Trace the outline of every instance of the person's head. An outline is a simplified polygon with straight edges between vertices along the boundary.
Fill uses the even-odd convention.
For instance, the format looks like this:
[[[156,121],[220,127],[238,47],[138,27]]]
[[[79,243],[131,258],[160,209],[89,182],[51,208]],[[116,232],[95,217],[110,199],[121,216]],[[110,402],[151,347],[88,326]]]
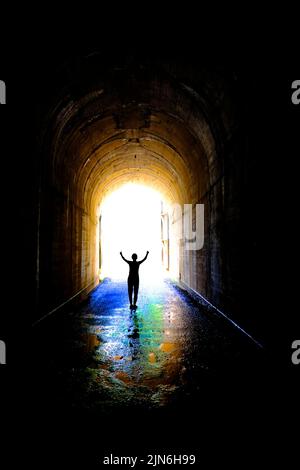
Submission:
[[[133,261],[136,261],[137,259],[137,254],[133,253],[132,256]]]

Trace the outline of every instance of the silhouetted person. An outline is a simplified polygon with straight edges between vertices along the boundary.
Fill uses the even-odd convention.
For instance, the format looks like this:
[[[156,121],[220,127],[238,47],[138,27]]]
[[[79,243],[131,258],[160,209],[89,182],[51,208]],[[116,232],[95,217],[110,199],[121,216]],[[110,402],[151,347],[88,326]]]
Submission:
[[[123,260],[129,264],[128,288],[128,293],[130,304],[130,308],[136,308],[136,304],[138,296],[139,284],[139,268],[140,264],[144,262],[147,258],[149,253],[149,251],[147,251],[146,255],[141,261],[137,261],[137,257],[136,253],[132,254],[132,261],[125,259],[121,251],[120,254]],[[132,295],[134,291],[134,301],[132,304]]]

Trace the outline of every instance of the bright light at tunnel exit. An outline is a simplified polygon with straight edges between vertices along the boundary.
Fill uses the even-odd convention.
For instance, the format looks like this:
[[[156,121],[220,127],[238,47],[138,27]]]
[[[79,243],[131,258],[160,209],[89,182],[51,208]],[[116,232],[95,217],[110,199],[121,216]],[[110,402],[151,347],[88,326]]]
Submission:
[[[143,259],[149,249],[149,257],[140,267],[140,282],[145,281],[149,282],[156,281],[163,276],[161,229],[161,205],[163,198],[158,192],[146,186],[132,183],[128,183],[107,196],[101,206],[100,239],[101,247],[100,278],[109,277],[113,279],[127,279],[128,273],[128,264],[121,259],[120,250],[126,259],[130,260],[133,253],[138,254],[138,260]]]

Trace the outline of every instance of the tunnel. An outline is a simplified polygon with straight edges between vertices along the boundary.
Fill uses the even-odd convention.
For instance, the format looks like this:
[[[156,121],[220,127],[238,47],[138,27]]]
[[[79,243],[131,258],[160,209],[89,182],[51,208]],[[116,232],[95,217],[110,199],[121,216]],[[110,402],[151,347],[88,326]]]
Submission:
[[[39,110],[37,216],[36,241],[36,320],[68,303],[81,301],[99,282],[99,253],[97,236],[102,202],[107,195],[128,182],[142,184],[158,191],[167,202],[166,214],[170,223],[170,270],[181,284],[243,324],[241,304],[244,260],[249,257],[244,242],[248,235],[241,213],[244,197],[243,176],[245,162],[241,112],[236,105],[235,77],[205,70],[200,67],[196,70],[170,62],[138,62],[132,58],[113,63],[99,54],[92,54],[66,63],[57,71],[52,83],[53,92],[46,105]],[[174,209],[175,204],[183,209],[184,204],[192,204],[194,220],[196,204],[204,204],[204,245],[202,250],[185,250],[181,239],[177,244],[172,239],[172,226],[175,222]]]
[[[269,142],[275,142],[273,122],[266,126],[270,103],[262,104],[265,98],[263,86],[249,86],[252,79],[245,70],[203,59],[200,53],[173,57],[167,54],[147,54],[141,45],[140,53],[105,52],[101,49],[46,58],[37,78],[36,144],[32,208],[23,220],[30,228],[32,252],[24,250],[32,266],[33,378],[32,397],[36,413],[35,440],[46,453],[53,444],[69,459],[82,452],[84,461],[104,448],[112,451],[122,447],[134,454],[137,448],[160,449],[193,445],[211,460],[227,457],[231,461],[238,446],[247,456],[254,440],[246,440],[242,430],[251,429],[258,449],[265,443],[264,428],[257,425],[262,421],[272,423],[276,414],[270,399],[278,384],[278,363],[269,354],[276,324],[281,331],[284,316],[275,317],[269,303],[272,296],[273,278],[266,275],[274,264],[275,240],[272,235],[277,210],[272,204],[278,187],[273,175]],[[157,250],[163,280],[156,273],[146,280],[146,273],[154,256],[149,240],[150,201],[137,215],[135,208],[143,199],[139,193],[117,241],[111,230],[124,215],[121,211],[106,223],[106,203],[120,193],[125,198],[127,188],[141,188],[157,202]],[[150,248],[149,257],[140,268],[140,288],[137,310],[130,310],[126,283],[127,267],[120,257],[120,250],[128,259],[132,252],[121,243],[124,234],[142,224],[146,234],[137,251],[140,260]],[[185,205],[191,206],[192,230],[197,228],[197,206],[204,209],[203,246],[189,251],[184,235],[177,237],[176,226],[184,217]],[[118,260],[122,279],[110,279],[105,270],[111,264],[106,252]],[[265,189],[266,180],[273,182],[269,191]]]
[[[33,337],[36,399],[45,413],[45,402],[56,413],[68,411],[73,421],[80,414],[98,416],[110,427],[115,420],[143,417],[154,425],[156,418],[172,422],[196,412],[201,416],[203,403],[211,403],[214,415],[226,413],[220,394],[227,397],[232,406],[255,388],[253,373],[264,370],[263,347],[268,317],[256,308],[256,293],[263,270],[258,268],[259,227],[253,222],[260,199],[260,155],[257,151],[251,96],[245,101],[244,91],[248,81],[242,73],[196,60],[121,54],[112,55],[98,51],[65,58],[55,66],[48,64],[38,88],[35,203],[34,294]],[[154,256],[152,247],[148,259],[140,268],[140,289],[137,311],[129,311],[125,270],[122,280],[112,281],[102,271],[106,251],[115,252],[121,266],[120,250],[129,258],[132,252],[114,243],[109,225],[105,229],[105,203],[119,192],[126,191],[128,185],[155,193],[161,206],[157,216],[163,280],[155,273],[146,283],[146,272]],[[191,208],[191,227],[197,229],[197,207],[203,207],[203,245],[196,249],[186,249],[185,233],[177,234],[178,221],[183,220],[186,204]],[[122,233],[141,224],[149,232],[147,216],[150,212],[150,202],[137,216],[134,202]],[[137,258],[142,259],[149,247],[142,239]],[[102,241],[105,230],[109,241]],[[213,422],[208,414],[207,425]]]

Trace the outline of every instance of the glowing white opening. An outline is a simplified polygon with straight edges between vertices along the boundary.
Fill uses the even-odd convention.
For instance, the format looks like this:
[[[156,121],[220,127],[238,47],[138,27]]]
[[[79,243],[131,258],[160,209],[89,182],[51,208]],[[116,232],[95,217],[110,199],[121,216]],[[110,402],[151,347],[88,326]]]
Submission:
[[[131,254],[136,253],[140,261],[149,249],[149,257],[140,267],[140,280],[155,280],[163,276],[162,257],[161,224],[161,195],[156,191],[148,187],[132,183],[128,183],[109,195],[104,201],[101,207],[101,270],[100,274],[101,278],[108,277],[116,279],[126,279],[128,275],[128,264],[121,259],[120,250],[126,259],[131,260]]]

